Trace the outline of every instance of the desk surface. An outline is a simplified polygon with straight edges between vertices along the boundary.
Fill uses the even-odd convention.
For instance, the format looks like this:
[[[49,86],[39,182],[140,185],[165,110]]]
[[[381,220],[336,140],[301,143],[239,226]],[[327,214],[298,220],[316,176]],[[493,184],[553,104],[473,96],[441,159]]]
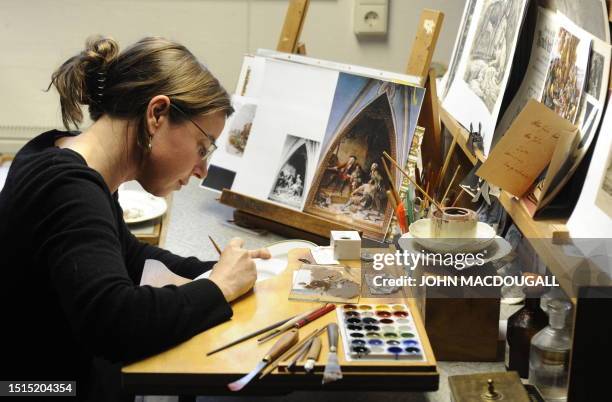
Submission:
[[[206,352],[279,320],[316,307],[319,303],[287,300],[293,271],[301,264],[297,259],[308,251],[299,249],[289,252],[289,264],[286,270],[276,277],[257,283],[253,291],[233,304],[234,315],[231,320],[202,333],[167,351],[127,366],[123,368],[123,381],[126,388],[138,392],[184,393],[188,390],[197,393],[229,393],[225,387],[228,383],[251,371],[275,341],[258,345],[255,338],[210,356],[205,356]],[[438,386],[438,374],[436,370],[436,362],[416,307],[410,299],[369,299],[362,298],[359,303],[407,303],[410,307],[425,350],[425,362],[390,361],[386,362],[346,362],[340,341],[338,359],[343,370],[344,378],[330,385],[321,386],[321,377],[327,357],[327,335],[321,336],[323,347],[313,375],[281,372],[277,369],[261,381],[255,381],[248,385],[249,391],[286,392],[301,389],[313,389],[378,390],[382,388],[400,390],[435,390]],[[332,312],[300,329],[301,338],[331,322],[336,322],[336,314]],[[352,269],[360,269],[360,261],[347,261]],[[269,387],[274,384],[274,391]]]
[[[232,218],[232,209],[220,204],[216,199],[219,195],[200,188],[197,180],[192,180],[179,192],[174,193],[166,244],[166,248],[175,253],[188,256],[192,255],[204,260],[217,258],[216,252],[207,240],[207,235],[212,235],[218,243],[225,244],[231,237],[238,236],[245,238],[247,246],[251,248],[260,247],[285,238],[272,234],[261,236],[251,234],[236,228],[229,227],[224,222]],[[383,398],[390,401],[415,402],[448,402],[450,398],[447,377],[451,375],[468,374],[478,372],[493,372],[505,370],[503,361],[486,363],[460,362],[443,362],[437,361],[437,365],[440,377],[439,390],[435,392],[402,392],[397,394],[379,393],[386,389],[382,386],[374,392],[343,392],[343,398],[364,401],[378,402]],[[312,400],[311,393],[298,392],[282,399],[302,402]],[[190,394],[189,389],[186,387],[180,391],[168,392],[157,392],[150,386],[147,392],[151,394],[165,395],[172,394]],[[512,314],[519,306],[502,305],[501,317],[505,318]],[[338,400],[335,393],[322,393],[318,399],[325,401]],[[142,383],[149,374],[138,375],[132,372],[133,384],[140,375]],[[320,384],[318,375],[313,383]],[[198,394],[211,395],[211,391]],[[208,346],[202,348],[208,350]]]

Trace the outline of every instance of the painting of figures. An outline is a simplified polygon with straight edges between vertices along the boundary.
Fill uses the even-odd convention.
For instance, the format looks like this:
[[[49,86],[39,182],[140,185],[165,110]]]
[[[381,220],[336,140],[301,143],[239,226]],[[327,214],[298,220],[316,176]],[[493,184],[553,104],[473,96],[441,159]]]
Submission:
[[[308,169],[314,169],[312,160],[318,155],[319,143],[314,141],[289,135],[287,135],[283,149],[283,151],[273,187],[270,192],[268,199],[274,201],[284,204],[291,207],[302,208],[303,200],[305,193],[305,178],[309,176],[307,173]]]
[[[397,159],[398,149],[406,141],[405,137],[413,138],[406,127],[414,127],[421,106],[422,89],[361,77],[341,75],[338,83],[322,151],[312,185],[305,206],[305,211],[350,225],[364,232],[364,236],[376,239],[384,238],[392,216],[392,209],[386,193],[390,186],[390,180],[399,180],[396,174],[389,178],[382,165],[383,152],[387,152]]]
[[[583,50],[581,53],[581,39],[562,27],[559,32],[555,42],[555,47],[552,54],[542,96],[542,103],[570,122],[574,122],[577,114],[583,89],[586,72],[586,67],[588,60],[588,48],[586,57]]]

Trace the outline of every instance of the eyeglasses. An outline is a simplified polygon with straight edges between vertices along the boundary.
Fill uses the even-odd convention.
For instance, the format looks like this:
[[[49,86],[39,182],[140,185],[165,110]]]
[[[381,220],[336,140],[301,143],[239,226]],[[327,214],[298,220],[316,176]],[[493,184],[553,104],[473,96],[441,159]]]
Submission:
[[[217,150],[217,146],[214,137],[213,137],[207,133],[194,121],[183,111],[177,106],[171,103],[170,106],[178,112],[185,118],[195,125],[202,134],[207,138],[210,143],[209,148],[200,149],[199,154],[203,162],[205,162],[211,157],[215,150]]]

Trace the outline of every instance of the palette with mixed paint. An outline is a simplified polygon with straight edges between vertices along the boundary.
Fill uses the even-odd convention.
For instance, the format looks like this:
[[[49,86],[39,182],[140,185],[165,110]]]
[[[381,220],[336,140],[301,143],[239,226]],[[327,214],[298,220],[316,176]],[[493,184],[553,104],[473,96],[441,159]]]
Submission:
[[[423,347],[409,307],[404,304],[345,304],[337,307],[338,320],[345,353],[346,360],[386,360],[395,359],[424,360]]]

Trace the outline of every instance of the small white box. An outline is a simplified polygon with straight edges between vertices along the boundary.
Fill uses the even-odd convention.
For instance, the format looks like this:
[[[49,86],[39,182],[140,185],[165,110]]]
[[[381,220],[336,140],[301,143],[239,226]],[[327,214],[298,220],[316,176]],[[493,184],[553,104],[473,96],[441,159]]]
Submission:
[[[361,243],[361,239],[357,231],[331,231],[331,238],[330,247],[333,249],[334,259],[360,260]]]

